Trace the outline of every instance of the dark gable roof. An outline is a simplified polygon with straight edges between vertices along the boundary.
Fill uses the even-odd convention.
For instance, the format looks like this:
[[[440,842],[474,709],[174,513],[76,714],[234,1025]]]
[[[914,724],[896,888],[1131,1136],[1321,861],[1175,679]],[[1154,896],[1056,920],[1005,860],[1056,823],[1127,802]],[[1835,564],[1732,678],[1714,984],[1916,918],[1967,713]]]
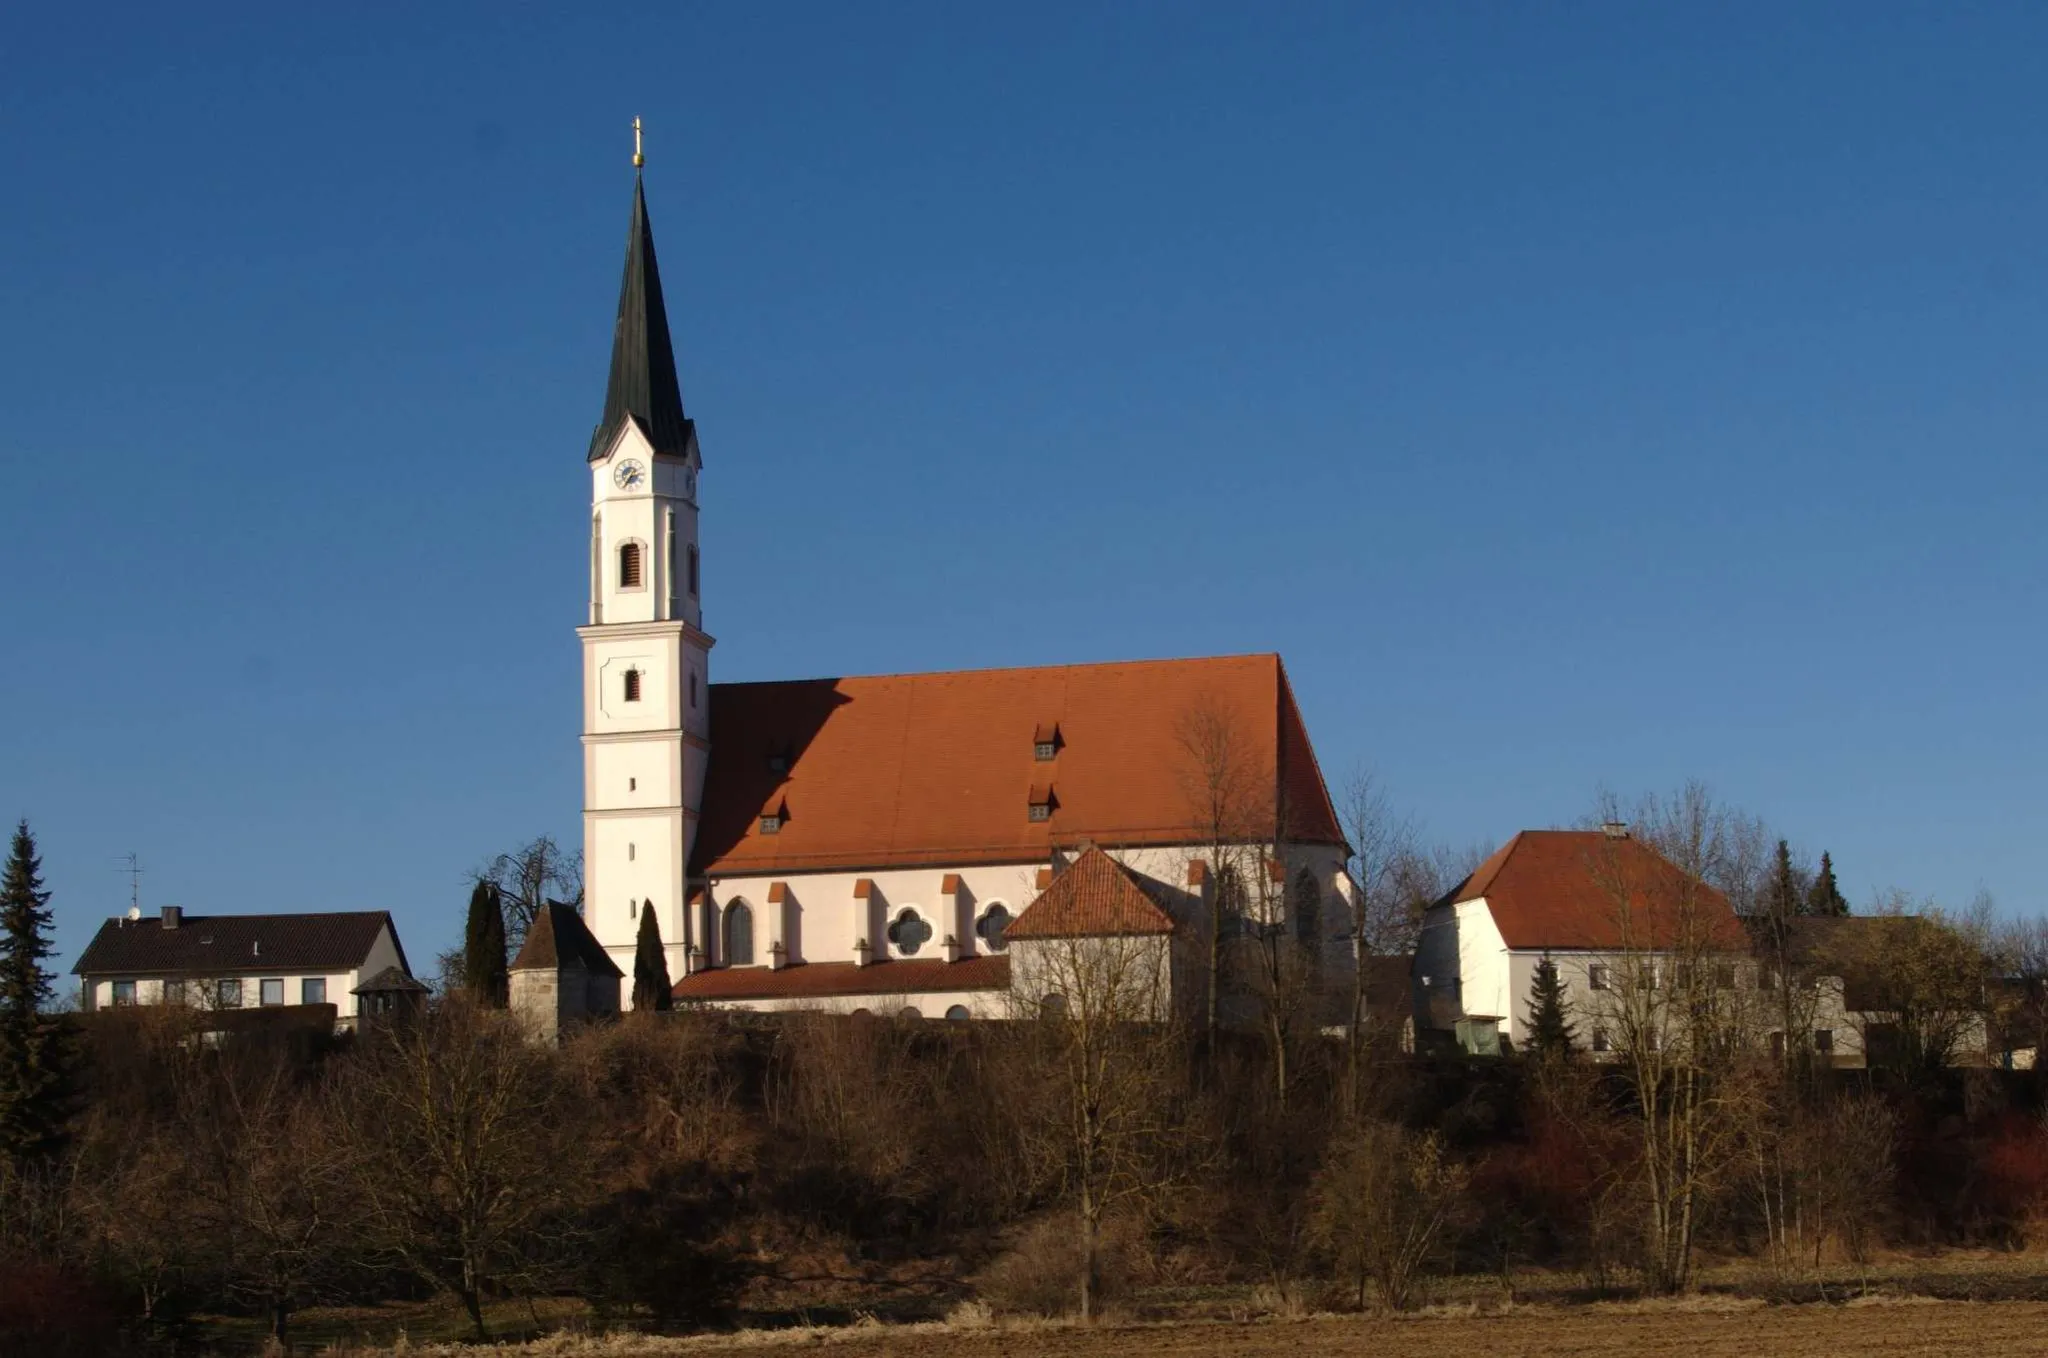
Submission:
[[[595,460],[607,453],[627,420],[634,421],[656,453],[683,456],[691,443],[690,421],[685,417],[643,188],[636,174],[626,261],[615,327],[614,344],[603,415],[594,432],[588,458]]]
[[[107,920],[72,970],[75,975],[253,974],[276,971],[346,971],[362,965],[381,932],[389,927],[395,947],[398,936],[387,911],[261,915],[185,915],[179,927],[166,929],[160,917]]]
[[[579,912],[571,906],[550,902],[542,907],[529,929],[524,943],[509,970],[530,970],[580,969],[597,974],[621,978],[624,973],[589,931]]]

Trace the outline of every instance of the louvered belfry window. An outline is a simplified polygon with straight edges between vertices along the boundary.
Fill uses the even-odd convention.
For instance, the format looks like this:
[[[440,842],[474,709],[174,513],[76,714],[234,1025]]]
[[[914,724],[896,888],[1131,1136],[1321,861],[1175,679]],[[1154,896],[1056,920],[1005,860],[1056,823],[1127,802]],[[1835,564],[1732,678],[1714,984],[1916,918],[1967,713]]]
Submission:
[[[636,669],[628,669],[624,675],[624,700],[630,702],[641,701],[641,672]]]
[[[636,589],[643,586],[643,566],[641,545],[637,543],[626,543],[619,548],[619,588],[624,589]]]

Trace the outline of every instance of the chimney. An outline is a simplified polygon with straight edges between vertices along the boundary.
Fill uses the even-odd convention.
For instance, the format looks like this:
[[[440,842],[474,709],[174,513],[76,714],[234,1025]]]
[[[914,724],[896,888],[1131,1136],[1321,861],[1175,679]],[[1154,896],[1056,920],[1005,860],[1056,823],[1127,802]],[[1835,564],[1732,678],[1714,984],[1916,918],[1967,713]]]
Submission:
[[[166,905],[161,908],[161,926],[165,931],[179,928],[182,923],[182,907],[175,905]]]

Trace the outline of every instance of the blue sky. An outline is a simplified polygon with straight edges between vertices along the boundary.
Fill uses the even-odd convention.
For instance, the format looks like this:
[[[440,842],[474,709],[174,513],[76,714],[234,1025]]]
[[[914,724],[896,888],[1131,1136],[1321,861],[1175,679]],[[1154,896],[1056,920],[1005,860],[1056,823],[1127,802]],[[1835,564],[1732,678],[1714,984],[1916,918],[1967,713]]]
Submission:
[[[1286,659],[1332,782],[1369,765],[1432,837],[1465,846],[1586,815],[1602,785],[1633,794],[1697,778],[1837,863],[1853,901],[1891,885],[1956,902],[1987,886],[2009,912],[2041,910],[2048,471],[2048,8],[1176,5],[619,7],[582,15],[451,4],[413,7],[15,6],[0,23],[0,816],[28,815],[42,840],[65,963],[128,894],[117,855],[142,854],[145,902],[203,911],[391,907],[418,966],[455,938],[469,867],[539,831],[579,839],[577,642],[585,582],[586,440],[599,411],[630,189],[630,117],[648,122],[648,186],[688,405],[702,433],[706,621],[726,680],[1278,649]]]

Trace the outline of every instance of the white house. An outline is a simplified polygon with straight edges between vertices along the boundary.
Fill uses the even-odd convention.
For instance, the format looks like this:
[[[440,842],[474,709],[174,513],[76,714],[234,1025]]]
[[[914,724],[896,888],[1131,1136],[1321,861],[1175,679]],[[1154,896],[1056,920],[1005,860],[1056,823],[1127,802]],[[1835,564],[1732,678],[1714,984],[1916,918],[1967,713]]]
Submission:
[[[411,975],[390,914],[382,911],[249,915],[188,915],[178,906],[165,906],[157,917],[126,916],[107,920],[72,969],[81,979],[86,1010],[177,1002],[208,1009],[278,1008],[303,1005],[332,1005],[343,1019],[354,1016],[356,986],[389,967]]]
[[[1338,967],[1350,962],[1342,837],[1283,667],[1275,655],[712,685],[697,528],[703,459],[695,424],[684,412],[644,190],[636,175],[605,407],[587,453],[591,508],[587,613],[582,626],[585,924],[621,970],[630,973],[642,908],[653,908],[679,1001],[774,1009],[821,1007],[960,1017],[1004,1012],[1012,983],[1005,931],[1086,847],[1101,847],[1185,915],[1209,908],[1217,888],[1200,864],[1217,843],[1191,792],[1184,723],[1199,711],[1230,732],[1243,795],[1232,811],[1232,847],[1269,862],[1285,899],[1286,926]]]
[[[1681,930],[1688,936],[1688,952],[1711,951],[1729,986],[1750,982],[1751,969],[1740,965],[1748,944],[1727,898],[1709,885],[1688,879],[1677,867],[1619,827],[1590,831],[1541,830],[1520,832],[1426,913],[1413,967],[1417,1031],[1453,1035],[1469,1051],[1493,1051],[1503,1037],[1518,1048],[1524,1041],[1536,968],[1547,956],[1557,968],[1580,1045],[1599,1052],[1608,1049],[1600,992],[1613,990],[1628,967],[1653,970],[1663,963]]]

